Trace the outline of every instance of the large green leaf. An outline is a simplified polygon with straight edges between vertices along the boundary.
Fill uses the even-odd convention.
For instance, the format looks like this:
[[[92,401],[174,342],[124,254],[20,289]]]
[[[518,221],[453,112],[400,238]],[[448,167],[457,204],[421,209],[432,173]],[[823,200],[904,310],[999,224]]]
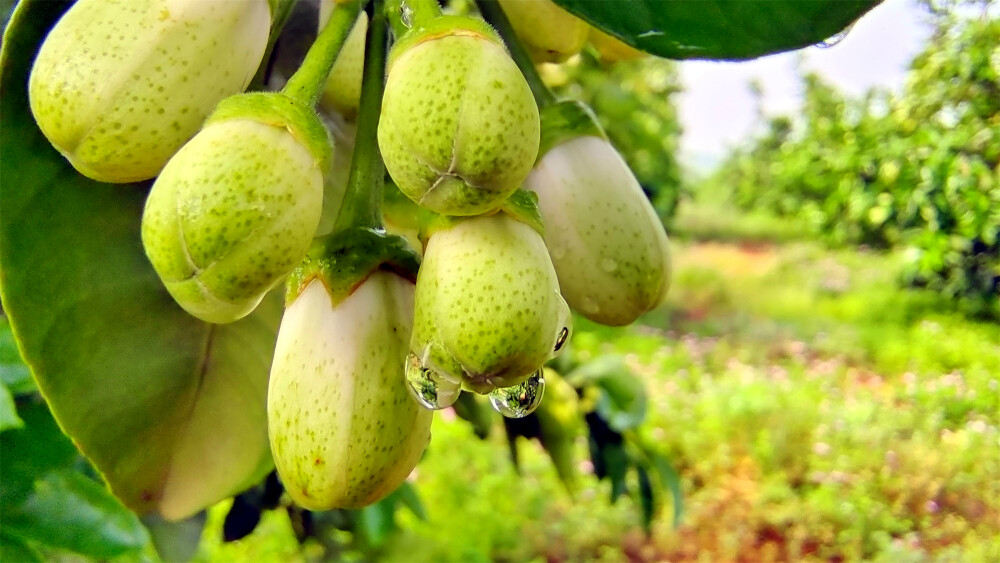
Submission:
[[[558,4],[595,26],[639,49],[663,57],[677,59],[748,59],[772,53],[796,49],[821,42],[841,32],[882,0],[622,0],[606,1],[584,0],[553,0]]]
[[[79,176],[39,132],[29,112],[26,87],[30,65],[45,34],[69,4],[50,0],[22,0],[6,31],[0,59],[0,119],[4,125],[0,143],[4,164],[0,194],[0,296],[25,360],[60,426],[92,462],[125,505],[140,513],[158,509],[166,518],[184,517],[259,480],[271,466],[267,441],[265,403],[267,375],[282,304],[277,297],[267,299],[253,316],[232,325],[213,327],[188,316],[171,300],[144,256],[138,231],[147,185],[106,185]]]
[[[135,515],[125,509],[100,485],[82,474],[69,469],[51,472],[37,482],[33,493],[22,505],[4,515],[4,532],[49,548],[66,550],[96,558],[108,558],[141,551],[149,540],[146,530]]]

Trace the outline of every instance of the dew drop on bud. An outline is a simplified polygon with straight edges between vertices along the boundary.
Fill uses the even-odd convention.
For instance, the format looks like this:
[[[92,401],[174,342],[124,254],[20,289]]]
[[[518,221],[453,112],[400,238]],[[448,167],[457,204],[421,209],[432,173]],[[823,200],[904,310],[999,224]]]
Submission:
[[[428,409],[437,410],[448,407],[455,403],[461,392],[461,388],[459,384],[447,380],[436,373],[433,369],[423,366],[420,360],[415,354],[411,353],[406,359],[405,374],[407,386],[411,394],[421,406]]]
[[[539,405],[544,394],[545,383],[542,369],[540,369],[522,383],[508,388],[497,388],[490,393],[489,397],[492,408],[507,418],[522,418],[533,412]]]
[[[572,313],[568,305],[560,295],[559,317],[556,326],[556,330],[551,357],[555,357],[559,355],[569,340],[571,335],[572,321]]]
[[[617,263],[614,259],[606,258],[601,261],[600,265],[602,270],[608,273],[612,273],[616,271],[618,267]]]

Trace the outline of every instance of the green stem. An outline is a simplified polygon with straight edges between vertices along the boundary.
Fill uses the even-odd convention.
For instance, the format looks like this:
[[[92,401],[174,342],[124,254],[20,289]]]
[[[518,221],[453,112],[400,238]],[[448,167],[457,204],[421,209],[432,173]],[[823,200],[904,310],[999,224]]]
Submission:
[[[271,10],[272,22],[269,33],[269,38],[262,59],[262,63],[247,89],[253,91],[259,91],[264,89],[270,74],[273,50],[277,40],[294,7],[297,0],[269,0],[269,5]]]
[[[517,37],[515,32],[497,0],[476,0],[476,4],[484,18],[489,23],[496,29],[506,44],[512,58],[524,76],[535,98],[537,105],[541,108],[556,102],[556,98],[544,83],[537,71],[529,53]]]
[[[377,131],[384,89],[385,72],[388,32],[383,0],[374,0],[366,39],[364,66],[355,144],[350,174],[344,199],[334,225],[334,232],[357,226],[375,228],[383,228],[381,207],[385,172],[385,168],[377,143]]]
[[[332,67],[357,19],[366,0],[349,0],[338,4],[329,21],[310,48],[302,64],[288,81],[282,91],[286,95],[312,108],[317,102],[322,92]]]
[[[416,27],[424,24],[433,19],[441,16],[441,10],[437,0],[404,0],[404,5],[408,6],[412,13],[411,20],[411,27]]]

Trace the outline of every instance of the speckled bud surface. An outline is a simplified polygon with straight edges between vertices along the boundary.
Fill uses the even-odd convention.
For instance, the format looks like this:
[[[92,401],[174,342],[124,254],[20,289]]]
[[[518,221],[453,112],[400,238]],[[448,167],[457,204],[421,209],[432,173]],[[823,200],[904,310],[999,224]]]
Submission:
[[[502,213],[460,221],[449,229],[435,232],[427,244],[417,282],[414,330],[409,347],[426,368],[434,369],[442,376],[478,393],[487,393],[496,387],[507,387],[519,383],[536,371],[553,355],[558,333],[569,320],[566,305],[559,293],[556,275],[540,235],[530,227]]]
[[[39,51],[28,83],[31,110],[42,132],[81,174],[103,182],[131,182],[155,177],[171,156],[195,133],[220,99],[244,90],[261,62],[268,37],[271,14],[266,0],[78,0],[51,31]]]
[[[362,11],[347,38],[332,68],[319,102],[320,107],[327,111],[337,112],[346,119],[353,120],[357,115],[359,106],[364,62],[365,40],[368,24],[367,14]],[[320,3],[319,31],[325,26],[334,8],[333,2],[325,1]]]
[[[647,54],[625,43],[618,39],[595,28],[591,28],[589,34],[588,40],[599,53],[603,61],[610,62],[639,59],[649,56]]]
[[[539,122],[538,111],[527,83],[504,49],[494,41],[472,31],[425,40],[409,48],[393,59],[389,70],[378,131],[379,146],[388,171],[403,193],[424,207],[445,215],[475,215],[498,207],[521,183],[530,171],[537,154],[539,142]]]
[[[555,63],[562,62],[579,52],[587,42],[589,28],[588,24],[557,5],[550,0],[498,0],[516,34],[528,51],[534,61]]]
[[[414,284],[388,272],[377,271],[335,308],[321,281],[313,281],[286,310],[279,331],[270,377],[267,407],[272,454],[283,484],[296,503],[307,509],[358,508],[376,502],[395,489],[412,471],[429,441],[432,413],[413,402],[405,386],[403,369],[412,322]]]
[[[538,194],[538,204],[546,227],[545,240],[557,272],[562,292],[570,306],[594,322],[614,326],[626,325],[663,302],[668,288],[670,271],[668,240],[662,224],[627,164],[608,141],[594,136],[582,136],[560,143],[544,155],[526,181],[525,187]]]
[[[174,156],[157,179],[146,202],[142,225],[142,240],[151,263],[173,297],[189,313],[210,323],[233,322],[251,312],[266,292],[283,279],[304,257],[319,222],[323,193],[323,179],[319,159],[287,129],[249,119],[230,119],[209,124]]]

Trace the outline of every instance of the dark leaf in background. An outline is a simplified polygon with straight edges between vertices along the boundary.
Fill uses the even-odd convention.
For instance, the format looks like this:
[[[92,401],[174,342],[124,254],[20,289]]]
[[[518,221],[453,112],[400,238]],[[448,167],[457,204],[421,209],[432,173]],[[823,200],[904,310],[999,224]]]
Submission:
[[[880,0],[710,0],[686,1],[636,0],[597,1],[591,0],[553,0],[559,5],[590,23],[630,45],[657,56],[676,59],[749,59],[772,53],[801,48],[822,42],[839,33],[877,4]]]
[[[262,509],[260,503],[261,495],[255,488],[234,497],[233,502],[223,522],[223,542],[229,542],[239,540],[253,532],[260,520]]]
[[[640,465],[636,465],[636,469],[638,482],[638,490],[641,513],[641,517],[643,528],[648,536],[651,532],[652,521],[655,515],[656,505],[656,499],[650,478],[646,469]]]
[[[456,401],[452,406],[457,416],[470,423],[476,436],[481,439],[485,439],[489,436],[492,426],[494,417],[492,409],[486,405],[472,393],[463,390]]]

